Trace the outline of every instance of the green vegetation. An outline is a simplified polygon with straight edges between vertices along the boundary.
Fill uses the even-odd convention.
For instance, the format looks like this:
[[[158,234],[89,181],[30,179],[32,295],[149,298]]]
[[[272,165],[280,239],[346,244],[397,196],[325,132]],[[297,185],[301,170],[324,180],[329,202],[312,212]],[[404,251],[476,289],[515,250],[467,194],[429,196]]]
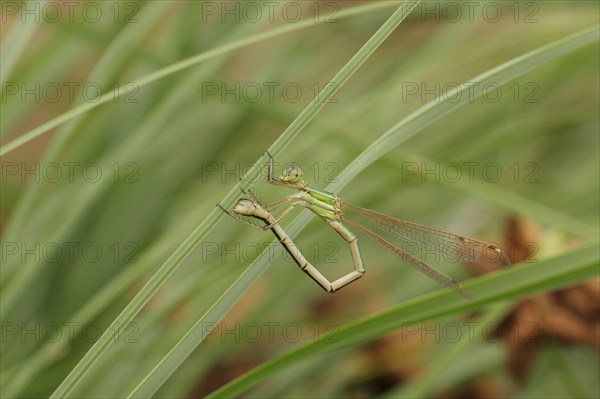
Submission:
[[[43,22],[19,13],[20,2],[2,4],[2,94],[1,293],[2,345],[0,390],[6,398],[59,397],[226,397],[246,395],[261,397],[426,397],[464,393],[482,381],[502,397],[598,397],[597,360],[584,339],[565,346],[551,335],[543,337],[524,384],[516,383],[505,361],[509,343],[484,338],[488,324],[499,325],[523,299],[574,286],[599,274],[600,178],[598,4],[594,2],[478,3],[474,6],[428,2],[335,3],[287,2],[269,4],[236,2],[155,1],[102,4],[98,20],[75,4],[73,16],[54,17],[47,1],[28,3],[42,12]],[[310,184],[338,193],[346,201],[401,218],[503,245],[512,240],[509,256],[532,250],[530,258],[513,268],[480,276],[459,264],[426,254],[429,263],[462,282],[475,299],[468,302],[405,265],[357,232],[367,275],[334,295],[323,293],[283,252],[270,233],[257,231],[227,218],[214,204],[230,207],[248,186],[265,201],[290,193],[265,183],[266,148],[276,157],[278,173],[287,162],[300,163]],[[307,211],[296,211],[280,223],[325,275],[335,277],[350,269],[351,260],[346,243]],[[445,328],[475,322],[473,333],[450,339]],[[430,327],[434,335],[423,335],[418,322]],[[527,233],[517,238],[515,223]]]

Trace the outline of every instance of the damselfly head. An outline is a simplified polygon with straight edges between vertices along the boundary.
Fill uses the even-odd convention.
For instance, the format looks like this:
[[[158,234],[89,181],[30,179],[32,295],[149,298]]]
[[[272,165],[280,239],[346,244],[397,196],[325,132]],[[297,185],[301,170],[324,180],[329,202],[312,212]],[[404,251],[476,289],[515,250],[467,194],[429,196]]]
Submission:
[[[294,184],[301,183],[302,181],[303,176],[303,172],[301,168],[296,165],[292,165],[290,166],[284,170],[283,174],[280,178],[280,180],[284,182],[288,182]]]

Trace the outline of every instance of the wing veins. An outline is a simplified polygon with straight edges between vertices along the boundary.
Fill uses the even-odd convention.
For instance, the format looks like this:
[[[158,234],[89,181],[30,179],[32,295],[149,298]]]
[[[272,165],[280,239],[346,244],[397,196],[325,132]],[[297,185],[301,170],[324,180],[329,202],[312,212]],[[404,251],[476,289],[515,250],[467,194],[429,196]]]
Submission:
[[[350,224],[366,234],[388,250],[392,252],[406,263],[423,273],[435,281],[444,286],[451,289],[460,295],[468,299],[472,299],[471,295],[457,282],[448,276],[434,269],[428,265],[402,250],[380,236],[346,216],[342,214],[342,218]]]
[[[344,207],[363,216],[372,224],[379,229],[411,243],[422,249],[439,253],[455,261],[461,260],[469,262],[479,262],[491,265],[503,267],[510,265],[508,257],[496,246],[492,244],[487,244],[477,240],[447,232],[431,227],[399,219],[368,209],[344,203]]]

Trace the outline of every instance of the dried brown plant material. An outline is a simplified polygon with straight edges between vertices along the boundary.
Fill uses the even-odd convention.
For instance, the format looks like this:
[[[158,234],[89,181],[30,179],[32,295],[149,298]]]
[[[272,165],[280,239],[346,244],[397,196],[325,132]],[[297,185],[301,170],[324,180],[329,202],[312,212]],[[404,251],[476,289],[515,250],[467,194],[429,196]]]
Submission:
[[[600,278],[595,277],[578,285],[554,292],[530,297],[520,301],[502,323],[500,333],[506,343],[508,366],[512,375],[519,383],[524,384],[537,355],[541,340],[549,338],[565,344],[580,344],[593,346],[597,352],[600,348]],[[536,247],[537,229],[532,226],[517,219],[510,219],[506,225],[507,241],[504,246],[514,265],[526,261]],[[476,272],[483,273],[481,265],[471,265]]]

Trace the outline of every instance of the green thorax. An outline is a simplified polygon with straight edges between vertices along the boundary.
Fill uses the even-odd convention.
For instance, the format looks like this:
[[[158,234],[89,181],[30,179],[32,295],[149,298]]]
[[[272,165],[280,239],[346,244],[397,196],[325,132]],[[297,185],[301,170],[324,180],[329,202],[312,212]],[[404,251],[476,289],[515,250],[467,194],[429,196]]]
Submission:
[[[339,201],[336,195],[334,194],[323,190],[310,187],[307,187],[300,191],[302,197],[307,204],[307,208],[325,220],[330,221],[335,220],[339,220],[339,211],[338,207]]]
[[[338,198],[335,194],[321,189],[308,186],[307,191],[311,196],[318,200],[330,205],[335,206]]]

